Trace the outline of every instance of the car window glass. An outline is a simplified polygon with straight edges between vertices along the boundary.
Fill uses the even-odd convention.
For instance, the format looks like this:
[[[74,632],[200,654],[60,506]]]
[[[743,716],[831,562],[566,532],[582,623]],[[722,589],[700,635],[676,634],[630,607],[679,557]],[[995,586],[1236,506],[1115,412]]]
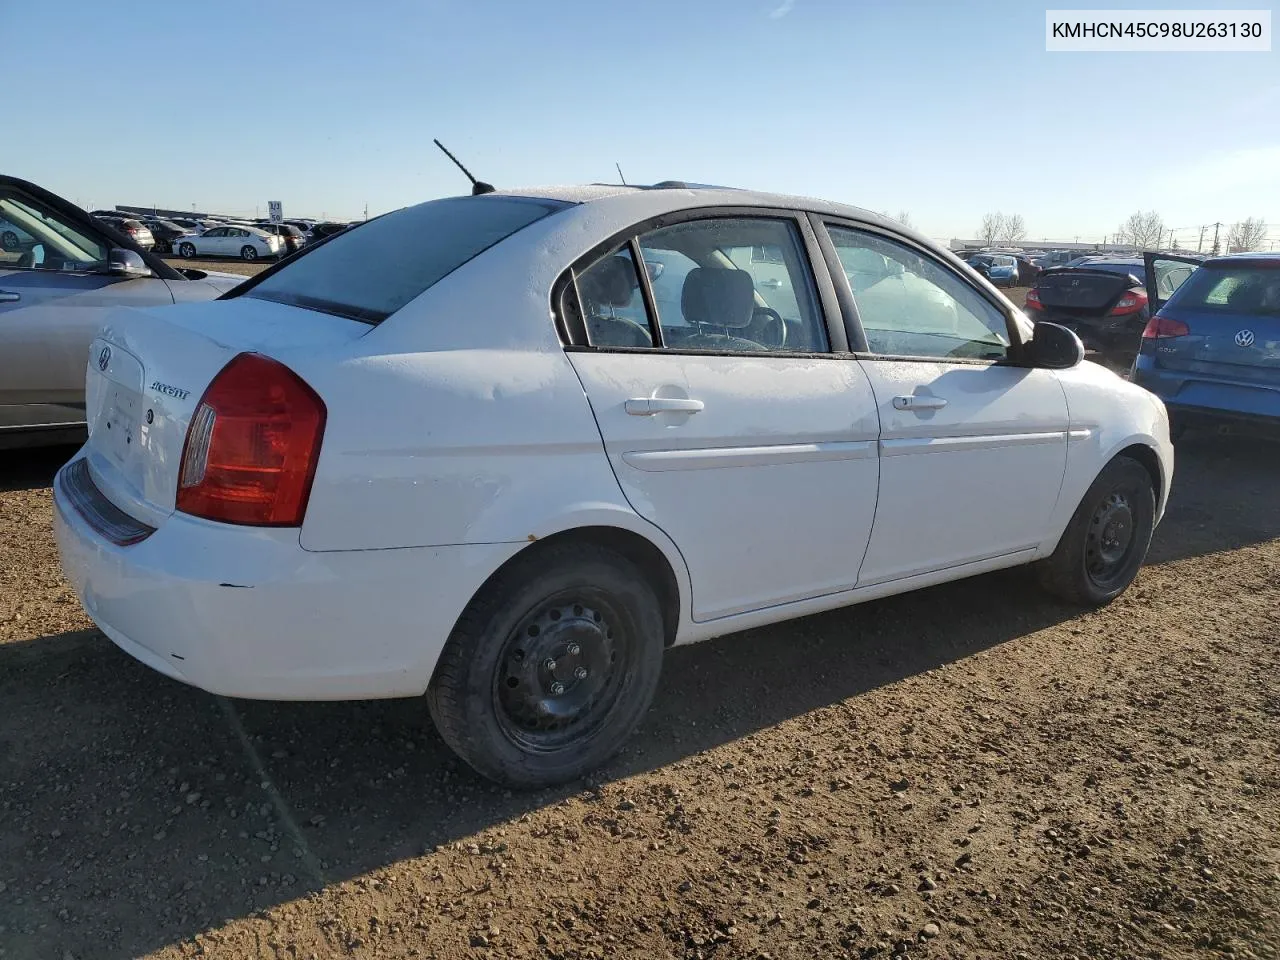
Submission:
[[[435,200],[398,210],[361,224],[359,228],[337,232],[329,242],[292,261],[240,294],[305,307],[378,324],[459,267],[529,225],[568,206],[559,201],[503,196],[469,196]]]
[[[638,274],[629,247],[623,246],[604,255],[576,276],[579,302],[590,345],[606,347],[644,347],[653,345]]]
[[[107,245],[98,238],[84,231],[82,227],[38,203],[17,195],[0,192],[0,265],[33,269],[67,271],[86,271],[100,269],[107,259]]]
[[[1193,271],[1187,280],[1177,291],[1169,306],[1185,310],[1207,310],[1280,317],[1280,270],[1273,267],[1241,264],[1205,267]]]
[[[1167,299],[1188,279],[1195,268],[1192,264],[1176,261],[1155,259],[1151,262],[1155,277],[1157,294],[1162,299]]]
[[[690,221],[655,230],[638,238],[642,254],[653,283],[659,322],[665,347],[737,352],[786,351],[826,351],[828,346],[808,262],[794,224],[787,220],[767,218],[717,218]]]
[[[869,233],[833,226],[828,229],[851,288],[871,353],[953,359],[1003,359],[1008,353],[1010,339],[1004,315],[950,270],[908,247]]]

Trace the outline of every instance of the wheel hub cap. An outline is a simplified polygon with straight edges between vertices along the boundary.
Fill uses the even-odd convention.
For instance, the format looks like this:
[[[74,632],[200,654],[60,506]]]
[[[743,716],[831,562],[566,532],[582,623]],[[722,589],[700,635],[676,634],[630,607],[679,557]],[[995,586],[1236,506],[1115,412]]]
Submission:
[[[1105,578],[1113,575],[1126,559],[1133,538],[1134,526],[1133,512],[1126,498],[1121,493],[1113,493],[1100,504],[1091,519],[1086,544],[1086,567],[1093,576]]]
[[[590,721],[611,679],[617,655],[613,631],[601,611],[584,604],[570,602],[553,605],[534,612],[520,625],[507,643],[499,669],[497,689],[500,707],[513,733],[536,736],[564,732]]]

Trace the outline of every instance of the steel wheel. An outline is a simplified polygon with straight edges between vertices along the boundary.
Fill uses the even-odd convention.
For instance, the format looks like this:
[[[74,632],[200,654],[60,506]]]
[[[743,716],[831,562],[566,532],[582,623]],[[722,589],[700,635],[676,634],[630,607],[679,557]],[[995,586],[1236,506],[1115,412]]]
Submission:
[[[621,673],[616,667],[621,654],[625,662],[626,632],[618,628],[619,614],[605,597],[583,590],[550,598],[526,615],[504,644],[495,678],[495,705],[502,730],[515,744],[532,751],[556,750],[591,735],[606,720],[616,701]]]
[[[250,245],[245,245],[241,251],[241,256],[243,260],[250,262],[256,260],[258,255],[256,249]]]
[[[1112,492],[1098,506],[1090,520],[1085,542],[1085,565],[1090,578],[1101,587],[1111,582],[1126,563],[1133,544],[1134,524],[1133,512],[1127,498],[1121,492]]]
[[[188,242],[185,242],[180,245],[179,250],[180,254],[185,258],[190,259],[194,258],[196,254],[196,249],[192,243]]]

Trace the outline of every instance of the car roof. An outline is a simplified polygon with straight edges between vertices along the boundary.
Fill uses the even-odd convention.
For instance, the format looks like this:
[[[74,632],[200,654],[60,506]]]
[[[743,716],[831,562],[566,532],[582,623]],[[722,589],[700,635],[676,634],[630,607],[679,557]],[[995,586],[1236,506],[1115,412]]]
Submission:
[[[675,181],[664,181],[651,185],[594,184],[504,188],[483,196],[512,196],[605,207],[622,205],[641,212],[635,219],[644,219],[646,209],[653,215],[701,207],[777,207],[855,219],[887,228],[922,241],[933,247],[937,245],[897,222],[867,209],[810,197]]]
[[[1206,260],[1202,266],[1231,266],[1254,262],[1269,265],[1274,265],[1280,263],[1280,252],[1246,252],[1223,255]]]

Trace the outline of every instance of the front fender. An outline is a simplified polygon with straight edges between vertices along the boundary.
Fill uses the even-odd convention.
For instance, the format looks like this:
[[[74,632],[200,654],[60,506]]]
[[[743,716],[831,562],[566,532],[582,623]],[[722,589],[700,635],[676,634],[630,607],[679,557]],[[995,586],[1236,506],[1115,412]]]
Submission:
[[[1113,459],[1129,448],[1140,447],[1150,452],[1158,473],[1155,521],[1163,517],[1173,479],[1174,453],[1169,434],[1167,413],[1162,402],[1149,392],[1092,363],[1084,363],[1058,374],[1068,401],[1069,427],[1067,462],[1059,496],[1049,527],[1051,535],[1041,546],[1036,557],[1046,556],[1052,553],[1086,492],[1103,468]]]

